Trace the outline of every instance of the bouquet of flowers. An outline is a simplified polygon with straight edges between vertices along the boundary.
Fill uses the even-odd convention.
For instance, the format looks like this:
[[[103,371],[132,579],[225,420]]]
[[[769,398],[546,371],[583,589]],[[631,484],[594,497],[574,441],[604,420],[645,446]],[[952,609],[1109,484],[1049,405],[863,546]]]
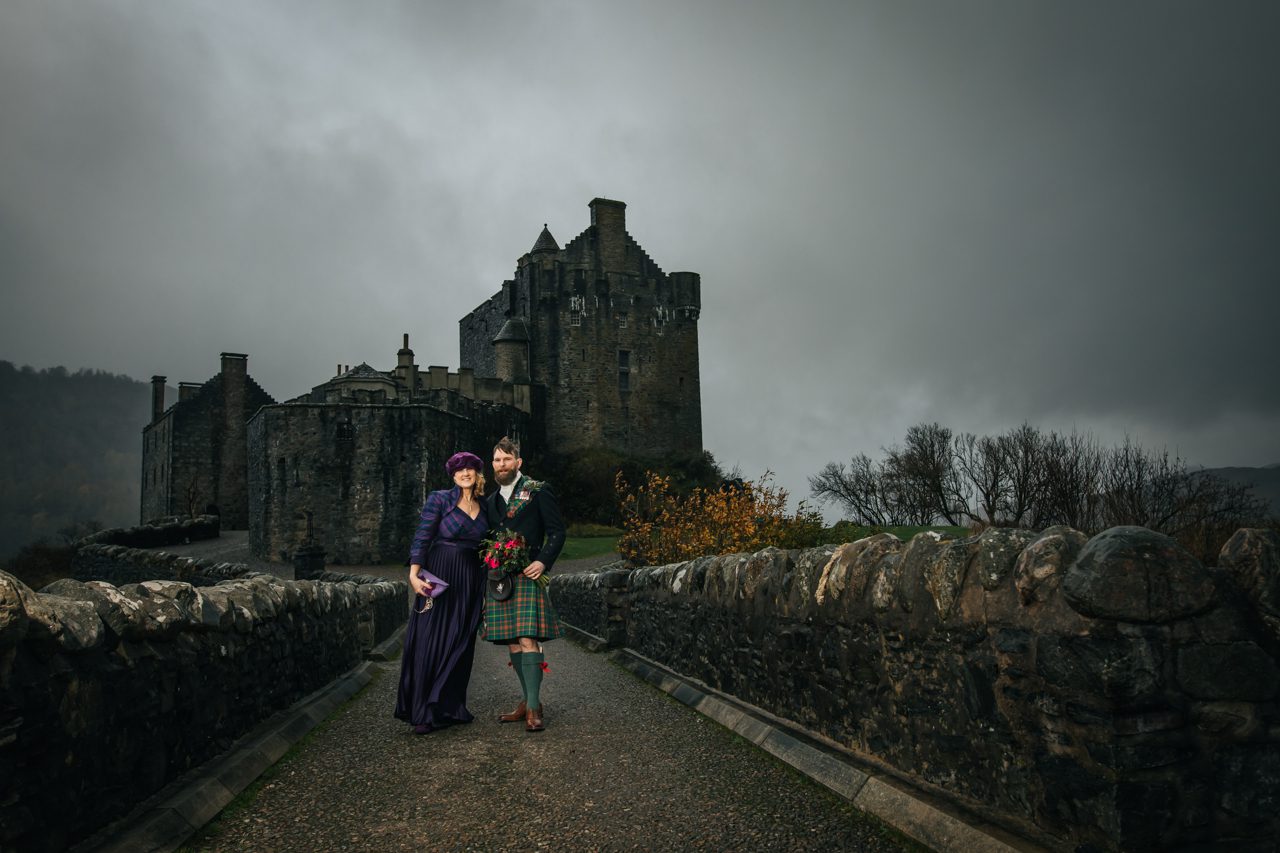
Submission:
[[[491,580],[500,580],[504,575],[521,573],[529,563],[528,545],[520,532],[498,531],[494,535],[481,542],[481,562],[485,567]],[[545,573],[534,582],[545,588],[549,583],[550,578]]]

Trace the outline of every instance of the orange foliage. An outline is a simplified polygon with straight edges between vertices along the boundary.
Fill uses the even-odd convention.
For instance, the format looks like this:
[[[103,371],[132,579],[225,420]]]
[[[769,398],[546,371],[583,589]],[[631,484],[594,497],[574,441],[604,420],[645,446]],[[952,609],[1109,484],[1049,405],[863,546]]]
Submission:
[[[766,472],[758,481],[712,489],[695,488],[685,497],[673,492],[670,478],[649,471],[645,482],[633,491],[619,473],[615,479],[624,531],[616,546],[620,555],[640,565],[663,565],[702,556],[755,551],[770,545],[786,548],[805,547],[815,544],[823,529],[820,516],[802,503],[794,516],[786,514],[787,491],[771,484],[772,473]]]

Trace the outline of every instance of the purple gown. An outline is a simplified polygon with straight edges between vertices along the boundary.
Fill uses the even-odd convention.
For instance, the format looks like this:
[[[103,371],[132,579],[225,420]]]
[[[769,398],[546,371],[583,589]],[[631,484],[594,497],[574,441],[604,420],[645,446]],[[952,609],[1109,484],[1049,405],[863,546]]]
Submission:
[[[421,565],[450,585],[436,599],[432,608],[419,614],[425,598],[415,595],[406,634],[395,714],[395,718],[434,730],[451,724],[471,722],[474,718],[466,707],[466,692],[471,674],[478,627],[483,614],[485,574],[481,569],[477,548],[489,529],[483,510],[474,521],[456,506],[457,490],[431,493],[423,510],[410,561]]]

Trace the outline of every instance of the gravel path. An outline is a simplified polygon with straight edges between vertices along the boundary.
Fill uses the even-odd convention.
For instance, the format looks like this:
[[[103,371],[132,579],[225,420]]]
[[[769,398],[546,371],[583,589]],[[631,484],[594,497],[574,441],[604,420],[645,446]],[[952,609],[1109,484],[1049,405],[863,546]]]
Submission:
[[[419,737],[392,716],[399,665],[387,664],[377,680],[312,734],[309,740],[270,770],[255,798],[240,810],[233,806],[188,849],[216,851],[460,850],[900,850],[898,841],[842,800],[726,730],[637,679],[608,660],[563,640],[546,645],[551,669],[543,685],[546,731],[527,735],[520,724],[497,724],[493,719],[514,704],[519,687],[503,649],[480,643],[468,699],[476,722]]]

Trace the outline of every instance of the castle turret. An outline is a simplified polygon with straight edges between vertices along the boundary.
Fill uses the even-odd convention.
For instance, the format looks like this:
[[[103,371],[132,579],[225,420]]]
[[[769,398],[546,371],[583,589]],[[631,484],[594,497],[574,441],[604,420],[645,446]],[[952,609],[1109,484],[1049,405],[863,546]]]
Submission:
[[[553,253],[558,252],[560,248],[557,242],[550,232],[546,223],[545,224],[531,251],[534,255],[546,253]]]
[[[151,380],[152,388],[152,412],[151,423],[156,423],[162,416],[164,412],[165,388],[166,376],[154,375]]]
[[[529,331],[524,318],[515,317],[507,320],[498,334],[493,340],[495,351],[497,377],[503,381],[515,383],[529,383]]]
[[[673,272],[668,275],[673,287],[674,306],[676,310],[685,314],[687,318],[697,320],[700,314],[700,275],[692,272]]]

